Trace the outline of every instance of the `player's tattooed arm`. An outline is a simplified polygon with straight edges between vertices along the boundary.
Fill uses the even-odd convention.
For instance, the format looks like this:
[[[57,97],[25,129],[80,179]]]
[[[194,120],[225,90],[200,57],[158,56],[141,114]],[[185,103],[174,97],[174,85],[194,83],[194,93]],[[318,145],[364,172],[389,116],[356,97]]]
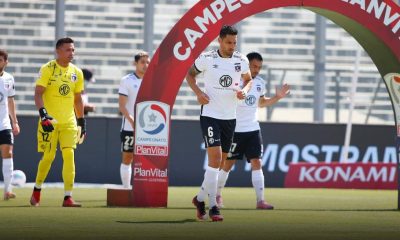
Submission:
[[[192,66],[188,71],[187,75],[186,76],[186,80],[188,83],[188,84],[195,94],[196,94],[199,104],[203,105],[209,103],[209,99],[208,95],[203,92],[199,87],[197,84],[196,77],[200,72],[198,71],[194,65],[192,65]]]

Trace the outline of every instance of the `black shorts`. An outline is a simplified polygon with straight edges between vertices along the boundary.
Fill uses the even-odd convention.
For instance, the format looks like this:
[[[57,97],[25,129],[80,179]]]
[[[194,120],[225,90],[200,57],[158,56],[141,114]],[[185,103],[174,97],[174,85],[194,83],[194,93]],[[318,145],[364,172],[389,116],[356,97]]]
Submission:
[[[208,147],[221,146],[223,152],[228,154],[233,139],[233,135],[236,123],[236,119],[230,120],[222,120],[204,116],[200,116],[200,122],[202,130],[203,138],[204,139],[206,148]]]
[[[248,163],[252,159],[257,158],[261,158],[263,153],[263,145],[261,133],[258,129],[257,131],[245,132],[235,132],[232,145],[230,151],[228,155],[228,160],[242,160],[245,155]]]
[[[133,152],[134,138],[134,136],[133,131],[127,131],[123,130],[120,132],[121,146],[121,151],[124,152]]]
[[[11,129],[8,129],[0,131],[0,145],[6,144],[9,145],[13,145],[14,141],[14,139]]]

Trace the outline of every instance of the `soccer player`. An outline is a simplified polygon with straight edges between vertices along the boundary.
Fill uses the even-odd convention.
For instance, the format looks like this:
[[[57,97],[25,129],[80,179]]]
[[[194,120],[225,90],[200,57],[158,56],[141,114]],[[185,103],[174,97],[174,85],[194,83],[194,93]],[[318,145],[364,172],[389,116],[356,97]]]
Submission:
[[[63,207],[81,207],[81,204],[74,201],[72,197],[75,175],[74,150],[78,142],[82,142],[86,133],[86,123],[83,116],[84,112],[84,106],[81,94],[84,89],[83,74],[81,70],[71,63],[75,53],[74,40],[69,37],[58,39],[55,47],[57,58],[43,65],[40,70],[35,89],[34,100],[40,116],[37,135],[38,143],[38,151],[44,153],[38,165],[35,186],[30,200],[31,206],[39,206],[41,189],[49,171],[56,154],[57,146],[59,143],[62,154],[63,162],[62,176],[64,183],[64,196]]]
[[[198,101],[201,105],[200,122],[204,141],[207,149],[208,159],[208,166],[205,172],[204,179],[199,193],[193,198],[192,203],[196,206],[198,219],[203,220],[207,219],[204,202],[207,196],[209,197],[209,215],[212,221],[222,221],[223,218],[217,205],[216,200],[217,185],[219,168],[222,161],[226,157],[232,142],[236,119],[236,107],[238,99],[244,99],[247,91],[251,85],[251,76],[247,58],[235,50],[237,43],[237,29],[232,26],[224,26],[221,28],[218,40],[219,46],[218,50],[213,50],[202,54],[196,59],[194,64],[189,70],[186,77],[187,82],[196,95]],[[200,89],[196,82],[196,76],[200,73],[204,73],[205,89],[205,93]],[[241,89],[241,77],[245,82],[245,87]]]
[[[97,107],[93,104],[89,102],[89,97],[86,91],[84,91],[82,93],[82,97],[84,105],[84,114],[85,116],[89,114],[89,112],[95,112],[96,108]],[[95,83],[96,80],[95,79],[91,70],[83,68],[82,70],[84,79],[84,89],[86,90],[89,83]]]
[[[133,136],[134,122],[134,107],[138,92],[144,75],[148,67],[150,60],[148,52],[141,51],[135,55],[133,64],[136,68],[134,73],[130,73],[122,78],[119,89],[119,109],[123,116],[122,119],[122,124],[120,134],[121,141],[122,161],[120,168],[120,172],[123,188],[130,188],[131,178],[132,172],[133,152],[134,134]]]
[[[232,145],[226,161],[224,161],[221,171],[219,173],[218,180],[217,203],[219,207],[223,207],[221,192],[225,185],[230,171],[237,160],[242,160],[244,155],[251,164],[252,170],[252,183],[255,190],[257,200],[256,209],[273,209],[273,206],[267,203],[264,199],[264,177],[261,165],[261,159],[263,151],[263,143],[259,123],[257,120],[257,111],[258,107],[264,107],[273,105],[289,94],[289,85],[285,84],[280,88],[276,88],[276,95],[271,98],[264,97],[265,91],[265,81],[258,75],[262,67],[263,58],[258,52],[252,52],[247,55],[250,65],[250,69],[253,80],[252,86],[247,95],[246,99],[238,104],[237,111],[236,126]]]
[[[12,192],[12,188],[11,184],[13,168],[13,149],[14,135],[19,135],[20,129],[16,115],[16,111],[14,98],[15,92],[14,79],[12,75],[4,71],[4,70],[8,63],[8,53],[4,50],[0,50],[0,122],[1,120],[0,129],[0,145],[2,161],[2,170],[4,181],[4,200],[8,200],[16,197],[16,194]]]

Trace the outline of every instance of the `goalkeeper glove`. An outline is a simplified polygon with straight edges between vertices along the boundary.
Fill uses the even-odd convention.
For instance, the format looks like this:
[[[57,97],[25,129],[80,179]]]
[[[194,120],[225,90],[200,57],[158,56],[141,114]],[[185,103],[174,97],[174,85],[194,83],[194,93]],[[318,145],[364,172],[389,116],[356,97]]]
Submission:
[[[85,138],[86,132],[86,120],[83,118],[78,118],[77,121],[78,130],[77,135],[77,142],[78,144],[82,144]]]
[[[43,107],[39,109],[39,112],[41,120],[41,125],[44,132],[51,132],[55,129],[54,128],[52,124],[51,120],[54,118],[49,115],[44,107]]]

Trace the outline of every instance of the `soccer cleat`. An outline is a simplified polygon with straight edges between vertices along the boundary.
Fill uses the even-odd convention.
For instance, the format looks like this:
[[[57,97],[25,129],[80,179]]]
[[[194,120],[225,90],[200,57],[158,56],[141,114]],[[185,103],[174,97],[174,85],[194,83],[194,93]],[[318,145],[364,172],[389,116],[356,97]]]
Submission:
[[[64,199],[62,206],[65,207],[80,207],[83,206],[79,203],[74,201],[71,196],[66,196]]]
[[[4,200],[8,200],[11,199],[16,198],[16,194],[12,192],[5,192],[4,195]]]
[[[220,213],[219,208],[217,206],[213,206],[209,211],[209,215],[213,222],[216,221],[223,221],[223,217]]]
[[[223,202],[222,196],[221,195],[217,195],[216,199],[217,205],[217,207],[221,209],[222,208],[224,207]]]
[[[204,202],[205,201],[201,202],[197,200],[197,196],[195,196],[192,201],[193,205],[197,208],[197,218],[200,220],[206,220],[207,218],[205,207],[205,204]]]
[[[256,205],[256,209],[265,210],[273,210],[274,208],[274,207],[263,200],[259,201],[258,201]]]
[[[30,202],[31,206],[38,207],[40,204],[40,197],[41,191],[36,189],[34,189],[31,197]]]

